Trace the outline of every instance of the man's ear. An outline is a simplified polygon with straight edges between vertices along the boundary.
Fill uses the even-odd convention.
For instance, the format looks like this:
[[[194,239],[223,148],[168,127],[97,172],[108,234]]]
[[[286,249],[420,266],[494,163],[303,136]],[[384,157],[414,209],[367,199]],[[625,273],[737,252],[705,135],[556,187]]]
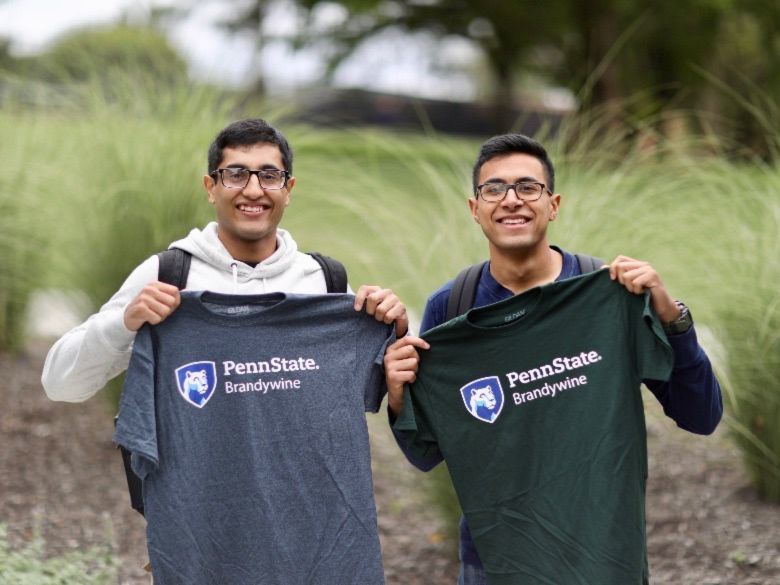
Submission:
[[[212,193],[216,185],[215,181],[213,177],[209,175],[204,175],[203,180],[203,184],[205,189],[207,193],[207,196],[209,203],[214,204],[215,200]]]
[[[478,200],[474,197],[469,197],[467,201],[472,216],[476,223],[480,223],[477,215],[478,204]]]
[[[289,205],[291,192],[295,185],[296,181],[295,177],[291,176],[287,181],[285,187],[287,191],[287,195],[285,201],[285,206]]]
[[[553,194],[550,198],[550,220],[553,220],[558,214],[560,210],[561,198],[561,194]]]

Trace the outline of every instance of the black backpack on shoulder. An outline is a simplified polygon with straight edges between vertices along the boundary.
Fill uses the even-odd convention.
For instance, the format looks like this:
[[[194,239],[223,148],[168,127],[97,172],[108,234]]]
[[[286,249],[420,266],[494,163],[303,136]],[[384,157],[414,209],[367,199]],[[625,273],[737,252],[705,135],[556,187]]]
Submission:
[[[446,312],[446,320],[450,320],[464,313],[472,308],[476,296],[476,292],[479,279],[486,262],[482,262],[467,267],[460,272],[455,279],[448,300]],[[605,263],[600,259],[589,255],[575,254],[582,274],[592,272],[602,267]]]
[[[191,262],[191,254],[178,248],[172,248],[157,254],[159,261],[158,280],[175,286],[180,290],[185,289]],[[308,252],[310,256],[317,261],[323,271],[328,293],[347,293],[347,275],[345,267],[337,260],[315,252]],[[144,511],[142,488],[142,481],[133,471],[131,467],[131,453],[120,444],[119,448],[121,453],[130,496],[131,507],[143,515]]]

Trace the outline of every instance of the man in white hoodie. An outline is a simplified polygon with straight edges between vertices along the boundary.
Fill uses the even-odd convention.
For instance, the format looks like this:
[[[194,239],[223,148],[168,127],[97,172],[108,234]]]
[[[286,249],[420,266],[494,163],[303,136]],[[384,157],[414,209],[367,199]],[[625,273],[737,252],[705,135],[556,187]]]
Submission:
[[[186,289],[235,294],[256,294],[274,292],[303,293],[326,293],[326,283],[322,268],[312,257],[299,251],[290,233],[278,227],[295,183],[292,173],[292,151],[283,134],[262,120],[248,119],[229,124],[217,136],[208,151],[208,174],[202,178],[209,202],[215,207],[216,219],[203,229],[193,229],[188,236],[169,245],[193,254]],[[98,312],[60,338],[49,351],[43,368],[42,383],[48,397],[53,400],[75,402],[87,400],[101,389],[111,379],[127,368],[136,332],[144,323],[159,324],[179,306],[180,298],[177,287],[157,281],[159,261],[155,254],[137,267],[113,296]],[[395,322],[397,335],[403,335],[409,326],[405,307],[391,290],[375,286],[360,286],[355,297],[355,310],[363,310],[386,323]]]

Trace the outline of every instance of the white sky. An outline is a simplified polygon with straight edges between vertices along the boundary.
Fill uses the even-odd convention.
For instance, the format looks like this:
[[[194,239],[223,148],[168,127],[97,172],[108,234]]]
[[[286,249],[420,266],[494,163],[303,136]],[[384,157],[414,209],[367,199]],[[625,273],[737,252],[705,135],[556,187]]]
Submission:
[[[30,52],[41,47],[59,33],[71,27],[94,23],[109,22],[119,16],[124,5],[129,3],[123,0],[78,0],[78,2],[59,2],[55,0],[0,0],[0,34],[11,37],[19,49],[25,52]]]
[[[317,80],[323,68],[323,59],[314,51],[294,53],[281,42],[271,43],[256,57],[251,38],[228,34],[214,25],[214,21],[225,16],[225,5],[217,0],[197,1],[197,8],[169,32],[171,42],[187,60],[193,77],[239,86],[259,66],[270,90],[288,90]],[[359,87],[390,92],[459,100],[473,99],[475,92],[473,81],[465,73],[441,72],[434,59],[444,56],[449,63],[474,62],[477,52],[465,42],[454,41],[447,44],[443,50],[435,48],[432,40],[424,35],[417,35],[414,39],[390,32],[362,49],[340,67],[334,81],[338,86]],[[0,36],[11,38],[13,51],[20,54],[30,54],[41,50],[63,33],[77,27],[112,23],[129,10],[131,15],[146,15],[152,6],[187,6],[193,4],[187,0],[0,0]],[[270,15],[268,25],[278,31],[287,32],[296,28],[294,11],[280,3]]]

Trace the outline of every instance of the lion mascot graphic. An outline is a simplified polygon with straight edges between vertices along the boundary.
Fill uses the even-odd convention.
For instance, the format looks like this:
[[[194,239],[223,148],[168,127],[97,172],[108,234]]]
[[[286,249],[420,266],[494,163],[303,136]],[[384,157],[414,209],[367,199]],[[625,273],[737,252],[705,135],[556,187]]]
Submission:
[[[187,371],[183,386],[189,398],[194,404],[201,405],[206,399],[206,394],[208,393],[209,387],[208,379],[206,370],[201,370],[196,372],[192,371]]]
[[[493,390],[488,386],[479,388],[475,388],[471,390],[469,405],[470,410],[474,416],[483,420],[493,421],[498,414],[494,411],[497,402]]]

